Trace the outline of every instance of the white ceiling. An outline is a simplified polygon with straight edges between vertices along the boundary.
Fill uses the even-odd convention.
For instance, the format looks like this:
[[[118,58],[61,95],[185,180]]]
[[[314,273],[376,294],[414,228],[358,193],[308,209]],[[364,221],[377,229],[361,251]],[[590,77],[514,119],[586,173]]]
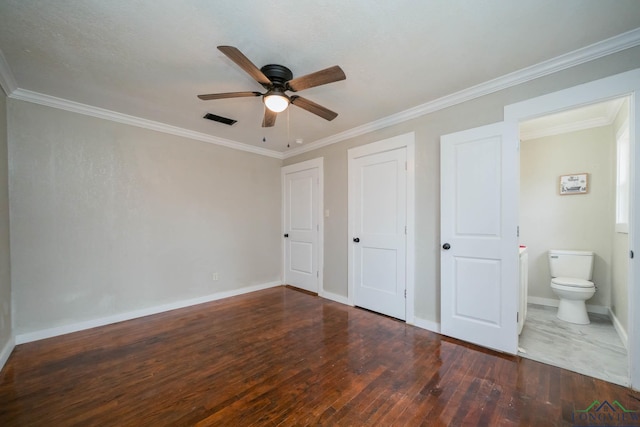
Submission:
[[[313,2],[294,0],[255,1],[167,0],[0,0],[0,50],[6,61],[4,82],[13,80],[22,97],[46,95],[211,136],[217,140],[247,144],[276,152],[287,152],[287,142],[295,149],[297,138],[307,144],[328,139],[407,110],[640,27],[640,0],[393,0],[317,0]],[[215,48],[219,45],[237,46],[257,67],[273,62],[289,67],[297,77],[334,65],[340,65],[347,75],[347,80],[301,91],[301,95],[339,113],[330,123],[295,106],[279,114],[275,128],[262,129],[263,106],[258,97],[207,101],[197,99],[196,94],[238,91],[262,91],[260,86]],[[206,111],[239,121],[231,127],[201,119]]]

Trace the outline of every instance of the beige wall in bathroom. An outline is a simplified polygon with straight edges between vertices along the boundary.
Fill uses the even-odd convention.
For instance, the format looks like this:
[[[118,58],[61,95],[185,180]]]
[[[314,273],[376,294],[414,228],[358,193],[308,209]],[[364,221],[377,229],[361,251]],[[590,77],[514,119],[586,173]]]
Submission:
[[[12,322],[11,305],[12,289],[11,284],[10,253],[10,235],[8,183],[7,126],[6,111],[7,99],[4,93],[0,89],[0,354],[2,354],[4,349],[10,348],[12,340]]]
[[[628,234],[613,231],[612,263],[611,310],[626,334],[628,330],[628,259],[629,243]],[[614,122],[614,129],[615,135],[624,126],[628,126],[629,105],[628,100],[626,100]],[[614,143],[614,165],[616,165],[616,149]],[[615,175],[614,176],[614,185],[615,183]]]
[[[615,142],[613,125],[609,125],[565,134],[524,141],[521,145],[520,242],[529,248],[529,296],[558,300],[551,289],[547,253],[549,249],[569,249],[594,251],[596,255],[594,266],[594,281],[597,286],[597,292],[587,304],[607,307],[611,305],[612,236],[615,215]],[[588,173],[588,194],[559,196],[559,177],[564,174]]]

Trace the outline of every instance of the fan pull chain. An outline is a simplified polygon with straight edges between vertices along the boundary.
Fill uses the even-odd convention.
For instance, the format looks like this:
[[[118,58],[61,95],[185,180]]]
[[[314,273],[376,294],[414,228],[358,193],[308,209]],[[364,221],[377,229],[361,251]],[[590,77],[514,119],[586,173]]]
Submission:
[[[287,108],[287,148],[290,148],[290,108]]]

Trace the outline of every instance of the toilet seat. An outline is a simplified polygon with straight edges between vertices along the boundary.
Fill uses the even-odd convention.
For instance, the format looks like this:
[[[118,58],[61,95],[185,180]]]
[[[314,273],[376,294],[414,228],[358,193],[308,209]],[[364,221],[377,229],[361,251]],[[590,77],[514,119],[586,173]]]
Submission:
[[[590,281],[578,278],[568,277],[556,277],[551,279],[551,283],[557,285],[578,288],[594,288],[594,283]]]

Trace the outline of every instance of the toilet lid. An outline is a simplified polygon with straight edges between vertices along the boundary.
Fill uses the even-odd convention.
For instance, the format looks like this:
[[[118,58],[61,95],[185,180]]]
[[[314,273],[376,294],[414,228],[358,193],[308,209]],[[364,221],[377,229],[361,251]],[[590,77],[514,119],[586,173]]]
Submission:
[[[552,279],[552,283],[559,285],[575,287],[584,288],[589,288],[594,286],[594,283],[590,281],[582,279],[569,277],[557,277]]]

